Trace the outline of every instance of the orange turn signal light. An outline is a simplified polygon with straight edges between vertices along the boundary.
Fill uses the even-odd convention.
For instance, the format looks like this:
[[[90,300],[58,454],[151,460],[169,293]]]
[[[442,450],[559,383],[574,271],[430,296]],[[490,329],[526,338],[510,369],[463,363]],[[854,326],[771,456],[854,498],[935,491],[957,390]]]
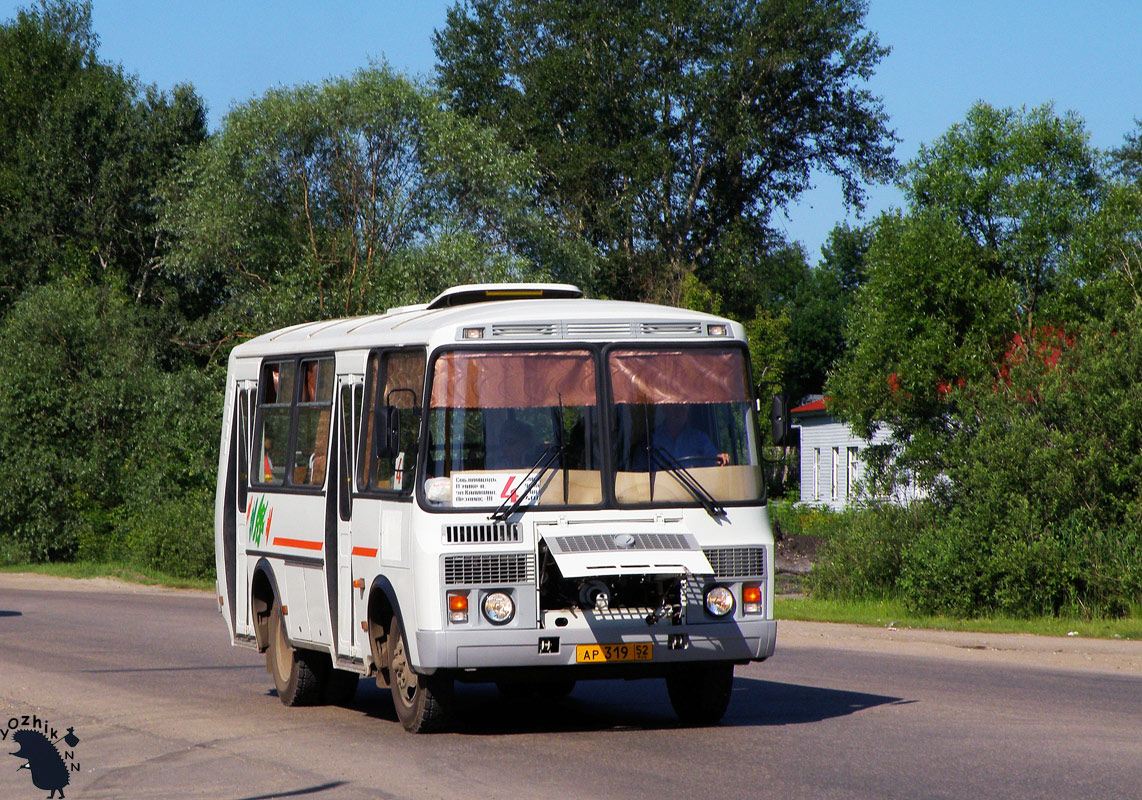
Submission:
[[[755,583],[748,583],[742,585],[742,612],[747,615],[754,614],[760,614],[763,612],[762,585]]]
[[[463,591],[459,592],[447,592],[448,620],[452,623],[460,624],[467,623],[469,618],[468,613],[468,591]]]

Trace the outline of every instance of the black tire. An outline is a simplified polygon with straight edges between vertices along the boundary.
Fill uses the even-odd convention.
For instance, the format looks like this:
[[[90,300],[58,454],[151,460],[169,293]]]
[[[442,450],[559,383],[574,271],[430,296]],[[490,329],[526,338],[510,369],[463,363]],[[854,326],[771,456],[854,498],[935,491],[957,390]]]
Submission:
[[[267,652],[267,669],[271,673],[280,701],[287,706],[301,706],[317,704],[322,698],[323,690],[321,653],[294,648],[288,638],[285,621],[280,609],[280,603],[275,602],[271,612],[269,630],[269,646]]]
[[[324,701],[329,704],[336,705],[348,705],[352,700],[356,692],[360,677],[357,673],[338,669],[330,667],[324,686]]]
[[[686,725],[708,725],[717,723],[727,710],[732,691],[733,663],[711,663],[686,666],[671,674],[666,679],[667,689],[672,706],[680,720]]]
[[[454,688],[453,681],[438,675],[429,676],[419,675],[412,670],[401,626],[398,618],[394,616],[388,636],[390,687],[396,713],[405,729],[413,733],[431,733],[443,730],[447,725],[450,715]]]

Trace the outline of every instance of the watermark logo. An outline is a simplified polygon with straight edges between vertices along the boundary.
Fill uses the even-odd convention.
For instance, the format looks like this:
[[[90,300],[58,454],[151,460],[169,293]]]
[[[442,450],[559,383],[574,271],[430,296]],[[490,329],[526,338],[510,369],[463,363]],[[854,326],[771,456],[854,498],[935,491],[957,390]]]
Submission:
[[[81,771],[80,763],[76,758],[75,749],[81,740],[70,726],[63,735],[48,721],[36,715],[10,716],[0,731],[0,741],[11,742],[18,747],[9,753],[24,762],[17,767],[18,772],[27,771],[34,786],[41,790],[50,791],[49,798],[65,798],[64,789],[69,785],[71,773]]]

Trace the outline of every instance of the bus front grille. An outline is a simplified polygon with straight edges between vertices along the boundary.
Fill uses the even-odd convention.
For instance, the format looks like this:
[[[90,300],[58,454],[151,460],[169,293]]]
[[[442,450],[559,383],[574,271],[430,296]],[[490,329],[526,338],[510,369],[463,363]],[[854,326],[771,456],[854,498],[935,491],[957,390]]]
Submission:
[[[462,525],[444,525],[444,541],[448,544],[462,544],[469,543],[473,544],[506,543],[522,541],[519,525],[515,523],[490,523],[486,524]]]
[[[765,575],[765,547],[724,547],[704,549],[703,552],[713,569],[715,576],[729,578],[759,577]]]
[[[444,583],[451,586],[520,584],[535,582],[535,568],[533,555],[526,553],[518,554],[493,554],[444,556]]]

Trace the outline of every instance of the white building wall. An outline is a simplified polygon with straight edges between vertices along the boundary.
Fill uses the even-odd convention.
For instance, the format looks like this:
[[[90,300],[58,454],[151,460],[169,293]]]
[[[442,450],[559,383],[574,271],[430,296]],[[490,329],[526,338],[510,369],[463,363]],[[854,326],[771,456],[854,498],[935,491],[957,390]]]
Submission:
[[[801,418],[800,458],[801,502],[840,510],[846,507],[855,494],[857,486],[850,486],[854,473],[858,485],[863,475],[863,468],[858,457],[855,469],[849,467],[850,450],[854,450],[858,453],[868,446],[867,441],[853,436],[848,426],[833,420],[826,415],[815,415]]]
[[[829,508],[838,511],[843,510],[862,496],[864,475],[863,452],[869,445],[868,440],[855,436],[849,427],[821,412],[798,417],[795,422],[800,428],[800,502]],[[891,499],[895,502],[905,504],[924,495],[914,485],[898,489]],[[881,444],[888,440],[888,432],[882,429],[874,437],[874,443]],[[855,465],[849,465],[855,454]]]

